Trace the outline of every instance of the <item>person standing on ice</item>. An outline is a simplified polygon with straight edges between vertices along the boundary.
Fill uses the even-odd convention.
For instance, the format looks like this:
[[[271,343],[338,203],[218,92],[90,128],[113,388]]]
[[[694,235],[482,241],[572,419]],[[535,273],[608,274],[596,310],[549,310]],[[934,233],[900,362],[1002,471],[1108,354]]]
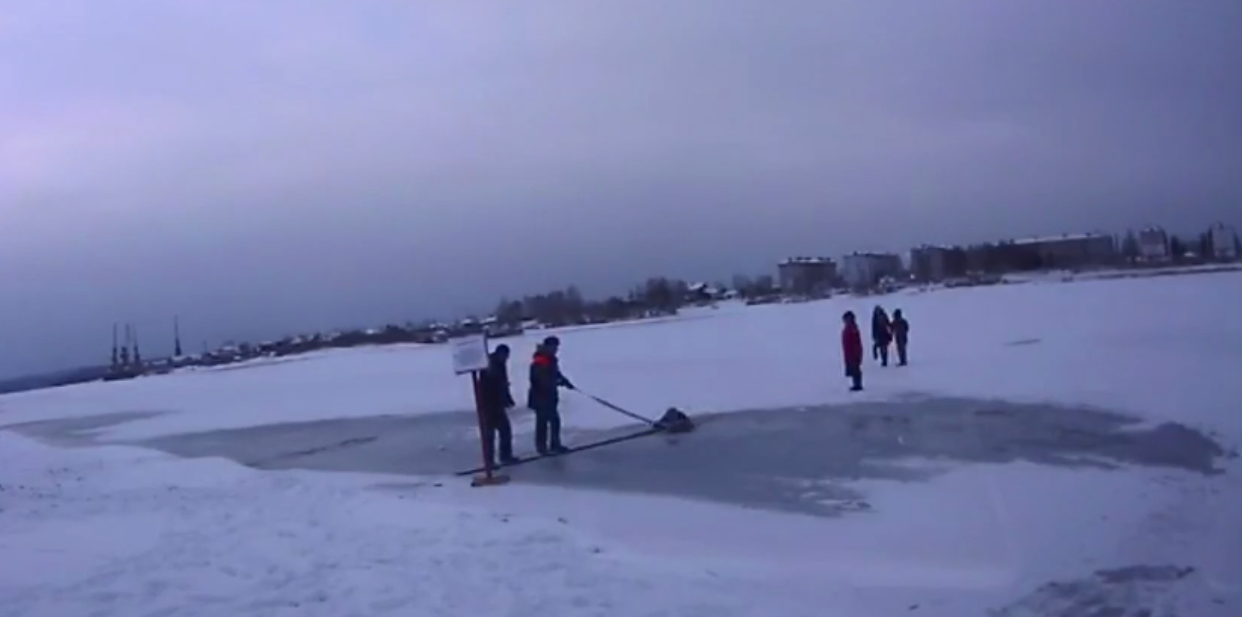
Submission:
[[[503,466],[517,461],[512,452],[512,427],[506,411],[516,405],[511,393],[507,365],[511,350],[506,344],[500,344],[489,356],[488,366],[481,374],[479,380],[480,405],[483,415],[485,434],[484,446],[488,457],[495,466],[497,451],[499,455],[499,463]]]
[[[845,373],[852,381],[851,391],[859,391],[863,389],[862,380],[863,345],[860,332],[857,325],[855,316],[852,311],[846,311],[843,316],[843,325],[841,339],[845,368]]]
[[[907,348],[908,342],[909,325],[904,317],[901,309],[896,309],[893,314],[891,324],[891,328],[896,345],[899,366],[908,366]]]
[[[891,324],[887,314],[882,307],[877,305],[873,312],[871,326],[872,330],[873,352],[873,359],[879,358],[882,366],[888,366],[888,348],[892,341],[892,333]]]
[[[554,336],[548,336],[536,350],[532,358],[530,368],[530,386],[528,392],[528,406],[535,412],[536,418],[535,438],[537,451],[543,456],[550,453],[559,454],[568,451],[561,442],[559,407],[559,388],[575,389],[574,385],[560,372],[558,353],[560,340]]]

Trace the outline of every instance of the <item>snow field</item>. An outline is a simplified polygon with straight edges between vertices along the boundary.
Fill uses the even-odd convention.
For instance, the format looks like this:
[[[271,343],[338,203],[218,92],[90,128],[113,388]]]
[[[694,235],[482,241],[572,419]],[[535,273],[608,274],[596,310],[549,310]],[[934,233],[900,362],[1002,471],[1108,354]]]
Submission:
[[[1026,284],[897,294],[870,299],[843,297],[814,303],[749,307],[730,305],[715,311],[696,311],[679,320],[571,330],[561,333],[564,371],[584,390],[651,417],[671,406],[705,413],[888,398],[911,392],[1099,406],[1156,419],[1212,426],[1242,442],[1242,328],[1242,321],[1228,317],[1242,307],[1242,273],[1219,274],[1045,285]],[[124,411],[175,411],[108,430],[113,439],[139,439],[167,434],[320,419],[473,409],[469,380],[451,375],[449,350],[445,345],[344,350],[303,360],[234,370],[193,372],[122,382],[89,384],[0,397],[6,423]],[[874,303],[904,310],[911,322],[911,367],[882,369],[869,361],[864,368],[867,391],[860,396],[844,389],[839,344],[840,313],[853,309],[865,324]],[[565,425],[606,429],[632,421],[569,392],[562,398]],[[510,367],[515,399],[524,402],[526,360],[547,331],[502,340],[514,349]]]
[[[1195,566],[1206,582],[1189,597],[1217,611],[1182,611],[1194,615],[1235,614],[1242,571],[1242,502],[1234,460],[1223,478],[1144,468],[1109,471],[1053,468],[1027,463],[984,466],[909,460],[908,465],[942,465],[945,472],[929,482],[863,481],[867,509],[835,519],[803,517],[667,498],[521,485],[473,491],[460,480],[254,471],[219,459],[183,460],[127,446],[58,449],[0,430],[0,617],[81,615],[654,615],[893,615],[917,608],[919,615],[983,614],[1055,579],[1078,578],[1097,569],[1141,564]],[[1063,284],[1026,284],[762,307],[726,306],[659,323],[562,331],[565,370],[584,390],[651,416],[672,405],[693,411],[726,411],[892,398],[917,393],[1092,405],[1211,429],[1228,449],[1242,441],[1242,324],[1242,273]],[[452,376],[447,348],[410,346],[339,351],[295,361],[26,393],[0,398],[0,425],[129,411],[168,412],[99,431],[104,439],[129,440],[185,432],[333,418],[464,410],[471,406],[468,382]],[[905,311],[911,322],[911,367],[882,369],[868,361],[864,396],[848,394],[840,366],[839,315],[849,308],[865,320],[875,302]],[[608,428],[630,420],[566,393],[566,425]],[[515,399],[525,398],[525,359],[546,331],[510,339]]]
[[[664,568],[654,577],[622,548],[592,540],[566,522],[427,500],[415,489],[368,490],[353,479],[252,471],[218,459],[175,460],[163,455],[123,448],[58,451],[7,433],[0,433],[0,508],[0,616],[23,616],[175,614],[182,615],[451,615],[471,613],[510,615],[708,614],[759,615],[778,598],[757,584],[720,579],[689,568]]]

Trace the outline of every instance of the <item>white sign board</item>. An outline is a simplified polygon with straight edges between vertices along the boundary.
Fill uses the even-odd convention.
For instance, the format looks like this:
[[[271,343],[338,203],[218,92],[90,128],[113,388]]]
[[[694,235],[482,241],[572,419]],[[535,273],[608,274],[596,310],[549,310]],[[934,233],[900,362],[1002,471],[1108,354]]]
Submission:
[[[453,371],[458,375],[486,369],[488,365],[488,357],[487,340],[485,335],[477,334],[452,340],[452,349]]]

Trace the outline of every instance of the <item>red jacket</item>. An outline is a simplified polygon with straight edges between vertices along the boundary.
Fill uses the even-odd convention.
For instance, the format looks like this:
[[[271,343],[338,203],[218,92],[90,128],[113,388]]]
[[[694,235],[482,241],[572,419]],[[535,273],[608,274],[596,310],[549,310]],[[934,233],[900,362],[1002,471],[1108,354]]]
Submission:
[[[863,360],[863,346],[860,332],[856,324],[845,324],[842,330],[841,341],[845,364],[849,366],[861,365]]]

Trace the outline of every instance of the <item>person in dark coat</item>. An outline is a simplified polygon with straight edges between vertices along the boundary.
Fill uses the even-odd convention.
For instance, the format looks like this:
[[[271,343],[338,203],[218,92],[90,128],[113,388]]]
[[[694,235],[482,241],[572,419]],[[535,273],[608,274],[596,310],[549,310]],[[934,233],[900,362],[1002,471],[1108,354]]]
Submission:
[[[899,366],[908,366],[907,348],[908,342],[909,325],[901,310],[898,309],[894,311],[891,323],[891,328],[896,345]]]
[[[871,328],[872,328],[873,354],[873,359],[878,358],[881,362],[881,366],[888,366],[888,356],[889,346],[892,341],[892,335],[891,324],[887,314],[882,307],[876,306],[873,312]]]
[[[509,464],[518,460],[513,456],[512,445],[512,430],[507,410],[516,405],[511,393],[507,367],[507,362],[510,356],[510,348],[502,343],[489,356],[488,368],[481,372],[479,379],[479,398],[483,419],[485,434],[484,445],[487,457],[495,464],[498,451],[500,464]]]
[[[863,345],[860,332],[857,326],[855,316],[852,311],[846,311],[843,316],[843,326],[841,336],[841,342],[845,367],[845,375],[852,380],[851,391],[859,391],[863,389],[862,380]]]
[[[574,385],[562,374],[559,364],[559,339],[554,336],[548,336],[534,353],[530,366],[530,386],[528,392],[528,406],[535,412],[536,418],[535,438],[537,451],[541,454],[553,453],[558,454],[568,451],[561,443],[559,405],[559,388],[575,389]]]

